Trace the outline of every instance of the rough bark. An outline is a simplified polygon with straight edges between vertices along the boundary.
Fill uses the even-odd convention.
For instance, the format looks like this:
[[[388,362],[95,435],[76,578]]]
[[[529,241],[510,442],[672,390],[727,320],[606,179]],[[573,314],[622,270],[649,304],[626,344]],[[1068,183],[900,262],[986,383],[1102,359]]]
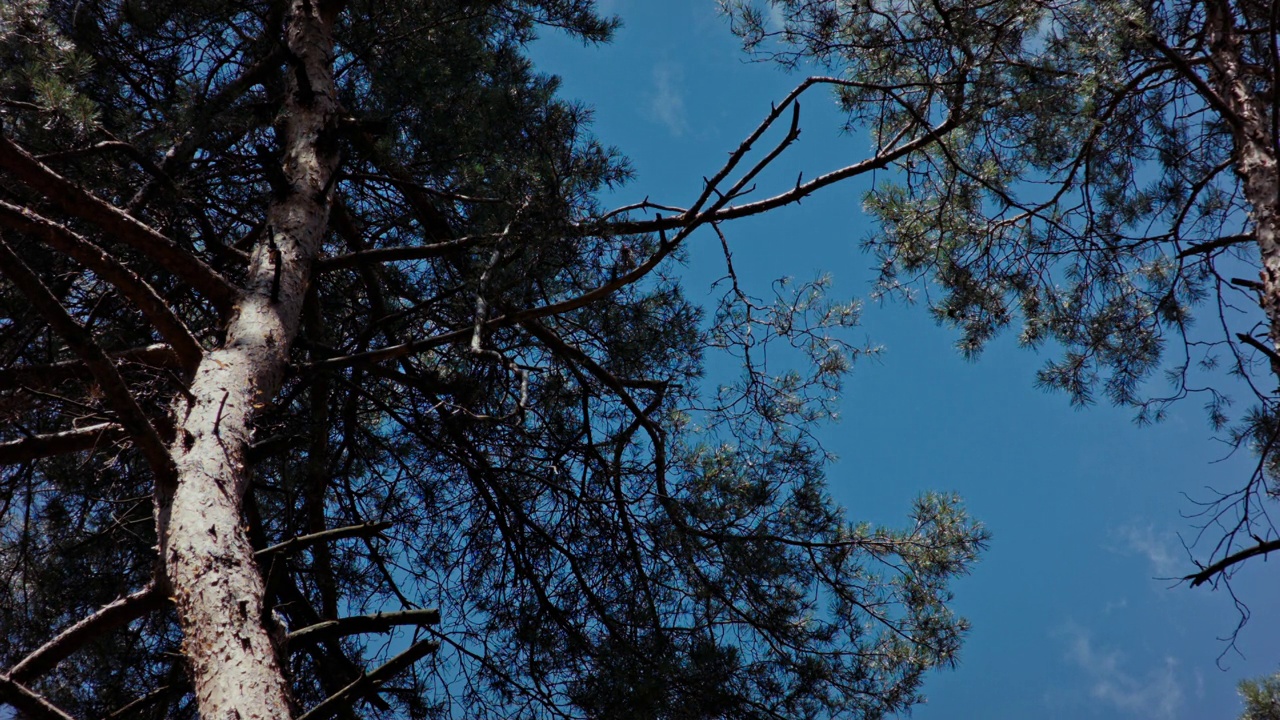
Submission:
[[[335,117],[332,26],[336,9],[305,0],[292,0],[285,16],[284,37],[290,63],[288,92],[277,128],[287,186],[271,203],[266,220],[269,231],[252,253],[247,283],[228,321],[224,343],[206,354],[196,371],[188,399],[178,401],[175,411],[176,438],[171,449],[179,470],[177,484],[157,490],[157,519],[162,558],[174,595],[201,716],[209,720],[275,720],[292,717],[288,689],[263,620],[263,585],[241,517],[243,498],[250,480],[246,459],[255,413],[272,399],[281,385],[290,343],[295,339],[312,263],[317,254],[327,219],[328,193],[338,160],[326,138]]]
[[[1241,35],[1234,22],[1229,4],[1226,0],[1214,0],[1206,4],[1206,35],[1210,49],[1210,80],[1227,113],[1226,119],[1232,129],[1235,151],[1234,171],[1240,179],[1245,197],[1251,209],[1250,215],[1261,260],[1261,281],[1260,304],[1267,317],[1272,347],[1280,353],[1280,213],[1280,172],[1277,165],[1277,140],[1271,133],[1265,101],[1252,89],[1241,51]],[[1280,367],[1272,367],[1279,375]]]

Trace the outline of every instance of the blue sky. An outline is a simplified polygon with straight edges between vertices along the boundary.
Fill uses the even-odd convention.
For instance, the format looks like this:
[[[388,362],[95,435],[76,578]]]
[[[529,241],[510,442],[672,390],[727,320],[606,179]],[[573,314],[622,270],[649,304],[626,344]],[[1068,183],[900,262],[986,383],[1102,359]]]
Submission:
[[[831,491],[855,520],[902,524],[911,499],[923,489],[958,491],[993,534],[992,546],[972,575],[957,583],[955,607],[975,625],[956,670],[932,675],[924,689],[930,700],[911,715],[922,720],[1073,718],[1178,720],[1238,717],[1237,680],[1280,668],[1272,603],[1280,587],[1280,573],[1258,561],[1237,576],[1236,591],[1255,613],[1238,641],[1242,654],[1219,657],[1238,616],[1229,595],[1153,579],[1184,574],[1193,568],[1180,538],[1192,539],[1191,498],[1207,498],[1206,486],[1230,488],[1249,473],[1252,457],[1224,457],[1228,448],[1213,440],[1197,403],[1177,405],[1166,422],[1151,428],[1136,428],[1129,412],[1104,406],[1074,411],[1065,397],[1036,390],[1033,375],[1046,358],[1015,347],[1011,336],[994,343],[977,362],[965,362],[954,349],[955,334],[935,325],[921,306],[867,304],[855,339],[883,346],[880,357],[859,363],[848,386],[840,423],[821,432],[828,449],[841,457],[829,472]],[[605,0],[603,10],[621,15],[625,25],[612,45],[591,48],[555,35],[538,41],[533,56],[541,69],[563,77],[563,95],[596,108],[595,134],[631,157],[639,178],[614,198],[620,204],[650,196],[654,201],[685,205],[759,120],[799,79],[769,65],[747,62],[711,0]],[[805,280],[824,272],[834,275],[836,296],[867,297],[875,265],[858,247],[871,228],[860,210],[863,181],[821,192],[798,207],[726,226],[738,271],[761,294],[782,274]],[[761,184],[761,192],[788,187],[801,169],[808,178],[865,157],[870,147],[859,136],[839,133],[841,120],[828,97],[817,93],[804,103],[802,136],[796,147]],[[724,272],[714,234],[695,235],[687,274],[690,297],[711,299],[706,286]]]

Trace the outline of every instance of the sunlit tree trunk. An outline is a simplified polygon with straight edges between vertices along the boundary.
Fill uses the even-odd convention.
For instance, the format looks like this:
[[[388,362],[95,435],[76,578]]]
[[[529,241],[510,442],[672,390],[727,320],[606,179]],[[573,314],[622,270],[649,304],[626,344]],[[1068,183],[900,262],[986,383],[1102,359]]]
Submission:
[[[334,123],[336,102],[332,69],[334,7],[303,0],[293,0],[285,15],[284,38],[290,53],[289,91],[277,126],[285,184],[269,208],[266,230],[252,254],[245,290],[227,322],[224,344],[204,355],[186,399],[177,401],[177,433],[172,450],[178,469],[177,484],[159,491],[157,520],[162,556],[184,634],[201,716],[209,720],[276,720],[291,716],[288,688],[264,622],[264,588],[242,520],[242,501],[251,477],[245,460],[254,414],[272,399],[280,387],[291,343],[296,336],[311,265],[318,252],[327,219],[328,193],[338,157],[325,140]]]

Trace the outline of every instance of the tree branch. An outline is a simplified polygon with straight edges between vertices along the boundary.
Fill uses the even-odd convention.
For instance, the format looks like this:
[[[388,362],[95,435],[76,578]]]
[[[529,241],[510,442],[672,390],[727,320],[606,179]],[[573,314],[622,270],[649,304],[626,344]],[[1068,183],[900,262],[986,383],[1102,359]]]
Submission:
[[[239,290],[205,263],[161,233],[65,178],[33,157],[7,137],[0,135],[0,166],[31,188],[39,192],[65,212],[90,222],[131,247],[144,253],[153,261],[173,273],[207,298],[224,314],[229,312],[239,297]]]
[[[1280,550],[1280,539],[1262,542],[1257,545],[1227,556],[1221,560],[1212,564],[1198,572],[1181,578],[1190,581],[1190,587],[1194,588],[1209,581],[1216,575],[1224,572],[1232,566],[1259,555],[1265,555],[1276,550]]]
[[[10,391],[21,388],[46,388],[55,387],[65,381],[84,377],[87,371],[85,363],[80,360],[69,360],[45,365],[21,365],[0,369],[0,391]],[[165,344],[154,344],[148,346],[107,353],[108,358],[117,363],[135,363],[154,368],[176,368],[181,366],[177,355],[171,347]]]
[[[1199,254],[1208,254],[1215,250],[1257,240],[1255,235],[1250,233],[1225,236],[1209,241],[1194,244],[1179,252],[1176,257],[1180,259]]]
[[[1273,349],[1250,335],[1243,333],[1237,333],[1237,338],[1242,342],[1252,347],[1266,355],[1271,363],[1273,368],[1280,368],[1280,355]]]
[[[0,700],[13,706],[31,720],[74,720],[72,717],[40,695],[21,684],[0,673]]]
[[[278,553],[283,554],[293,552],[314,544],[346,538],[381,534],[386,529],[393,527],[394,523],[384,521],[380,522],[372,522],[332,529],[296,537],[258,551],[255,556],[261,557]]]
[[[8,677],[16,681],[27,682],[38,678],[53,669],[58,663],[72,654],[86,643],[162,607],[167,599],[157,582],[153,581],[144,588],[134,593],[121,597],[67,628],[39,648],[30,653],[10,669]]]
[[[434,640],[421,640],[374,670],[363,675],[301,716],[296,720],[327,720],[341,707],[354,701],[364,695],[376,692],[382,684],[423,657],[437,650],[439,646]]]
[[[115,288],[127,299],[132,301],[168,342],[188,370],[195,368],[203,354],[200,345],[185,324],[146,281],[95,244],[66,228],[30,210],[0,200],[0,222],[16,230],[41,239],[51,247],[81,263]]]
[[[394,627],[407,625],[422,626],[440,624],[440,613],[438,609],[416,609],[399,612],[347,617],[323,622],[289,633],[288,639],[291,646],[296,643],[314,643],[327,639],[356,634],[386,632]]]
[[[24,296],[83,361],[101,388],[108,407],[115,412],[120,422],[138,444],[160,483],[171,483],[176,475],[176,467],[156,428],[136,401],[111,359],[98,344],[90,332],[71,316],[38,276],[18,257],[4,240],[0,237],[0,273],[7,276]]]
[[[125,435],[123,428],[117,423],[109,422],[66,431],[28,436],[23,439],[0,443],[0,465],[10,465],[42,458],[95,449],[105,442],[114,441]]]
[[[315,267],[318,272],[325,272],[354,267],[366,263],[377,263],[434,258],[495,239],[497,235],[479,235],[420,246],[381,248],[366,250],[318,260]]]
[[[1231,105],[1203,78],[1195,72],[1192,62],[1164,42],[1155,33],[1147,33],[1142,37],[1173,64],[1183,78],[1192,84],[1209,105],[1219,112],[1222,116],[1236,131],[1244,129],[1244,121]],[[1131,25],[1138,29],[1137,24],[1130,20]]]
[[[628,220],[608,223],[604,226],[609,234],[630,234],[668,230],[741,218],[766,212],[798,201],[822,188],[871,171],[885,168],[891,163],[932,143],[958,126],[960,122],[959,118],[952,115],[919,137],[864,160],[824,174],[808,182],[799,183],[790,190],[757,201],[725,207],[690,218],[688,213],[672,217],[638,221]]]

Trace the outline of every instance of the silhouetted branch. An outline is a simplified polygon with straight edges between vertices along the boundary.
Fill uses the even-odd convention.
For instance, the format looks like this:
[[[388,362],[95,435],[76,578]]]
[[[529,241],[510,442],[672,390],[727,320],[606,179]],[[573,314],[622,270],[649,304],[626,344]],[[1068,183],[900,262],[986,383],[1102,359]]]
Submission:
[[[372,522],[332,529],[293,538],[261,550],[255,554],[259,557],[279,553],[289,553],[320,542],[328,542],[350,537],[356,537],[381,534],[381,532],[393,526],[394,523],[382,521]]]
[[[318,642],[327,639],[356,634],[385,632],[394,627],[407,625],[422,626],[440,624],[440,610],[434,609],[418,609],[399,612],[354,616],[327,621],[289,633],[288,640],[290,644]]]
[[[1237,338],[1242,342],[1254,348],[1268,357],[1273,367],[1280,368],[1280,355],[1276,351],[1247,333],[1237,333]]]
[[[1276,550],[1280,550],[1280,539],[1262,542],[1254,546],[1230,555],[1208,566],[1196,573],[1186,576],[1181,579],[1191,581],[1190,586],[1194,588],[1209,581],[1216,575],[1222,573],[1232,566],[1259,555],[1265,555]]]
[[[1207,254],[1218,249],[1255,241],[1255,235],[1250,233],[1225,236],[1213,240],[1194,244],[1176,254],[1179,259],[1199,254]]]
[[[420,659],[437,650],[439,646],[434,640],[420,640],[405,651],[374,670],[363,675],[301,716],[296,720],[326,720],[341,708],[364,695],[376,692],[382,684]]]
[[[167,600],[159,585],[153,581],[141,590],[118,599],[102,607],[95,612],[69,627],[25,657],[10,669],[8,676],[15,681],[28,681],[38,678],[53,669],[58,663],[72,654],[86,643],[162,607]]]
[[[94,449],[104,443],[117,440],[125,435],[123,428],[118,423],[108,422],[71,430],[45,434],[31,435],[23,439],[0,443],[0,465],[9,465],[42,458]]]
[[[14,390],[20,387],[39,389],[53,387],[67,380],[79,378],[83,379],[88,372],[86,365],[80,360],[70,360],[46,365],[21,365],[0,369],[0,391]],[[136,363],[155,368],[176,368],[181,366],[176,353],[167,344],[155,344],[149,346],[107,353],[108,358],[116,362]]]
[[[495,239],[496,235],[477,235],[421,246],[400,247],[371,249],[318,260],[315,265],[317,272],[324,272],[348,268],[367,263],[377,263],[426,259],[437,257]]]
[[[0,165],[14,176],[68,213],[95,224],[109,235],[146,254],[150,259],[182,279],[207,298],[222,312],[229,312],[239,296],[239,291],[217,272],[163,234],[70,181],[36,159],[8,138],[0,134]]]
[[[139,446],[160,482],[171,482],[176,474],[176,468],[156,428],[147,417],[110,358],[95,341],[91,333],[71,316],[38,276],[18,257],[4,240],[0,238],[0,274],[7,276],[54,330],[83,361],[101,388],[106,403]],[[0,137],[0,144],[7,142]]]
[[[14,229],[42,240],[51,247],[81,263],[101,279],[109,283],[136,306],[177,353],[185,367],[193,370],[203,355],[200,345],[185,324],[151,286],[134,272],[95,244],[68,229],[30,210],[0,200],[0,222]]]
[[[21,684],[4,675],[0,674],[0,701],[11,705],[24,714],[28,720],[73,720],[73,718],[43,697]]]
[[[740,218],[765,212],[798,201],[820,189],[858,175],[886,167],[893,162],[932,143],[958,126],[961,118],[954,113],[908,142],[897,145],[892,143],[872,157],[827,173],[807,182],[799,182],[790,190],[754,202],[725,206],[737,194],[733,192],[721,196],[722,201],[703,211],[703,207],[718,190],[718,186],[727,178],[753,145],[781,116],[786,108],[796,102],[801,94],[814,85],[857,85],[850,81],[829,77],[809,77],[792,90],[782,102],[774,107],[757,129],[743,141],[720,170],[708,180],[698,200],[685,212],[666,218],[659,217],[651,220],[626,220],[582,225],[582,230],[589,232],[606,232],[610,234],[629,234],[664,231]],[[735,185],[736,190],[776,157],[798,132],[798,111],[793,109],[792,127],[784,141]]]

